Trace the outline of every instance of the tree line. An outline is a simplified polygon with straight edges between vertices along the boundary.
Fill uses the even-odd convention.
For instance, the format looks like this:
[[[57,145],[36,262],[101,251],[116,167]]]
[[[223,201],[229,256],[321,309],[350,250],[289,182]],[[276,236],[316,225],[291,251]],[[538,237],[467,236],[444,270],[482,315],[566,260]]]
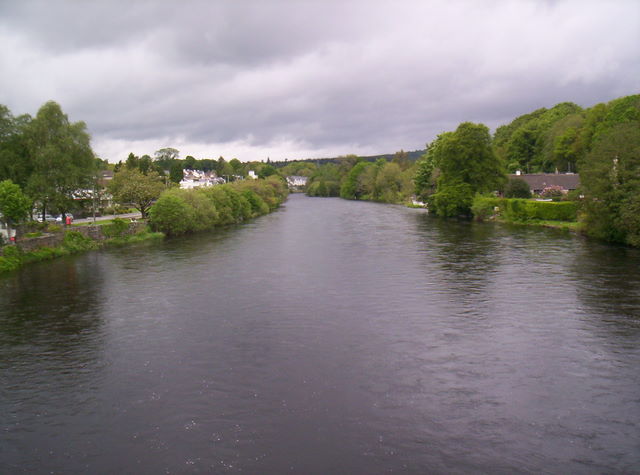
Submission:
[[[37,207],[39,214],[43,216],[52,209],[60,213],[68,212],[83,190],[92,189],[97,171],[107,163],[95,157],[90,145],[90,138],[84,122],[71,122],[58,104],[52,101],[44,104],[38,111],[35,117],[26,114],[15,117],[6,106],[0,104],[0,180],[7,191],[13,189],[10,184],[17,186],[29,199],[30,203]],[[13,217],[31,212],[31,206],[22,211]]]
[[[261,177],[299,175],[308,177],[307,194],[311,196],[339,196],[346,199],[400,203],[415,200],[427,203],[432,214],[444,217],[471,217],[474,198],[500,193],[527,193],[521,184],[507,180],[507,174],[519,170],[530,173],[558,171],[580,173],[581,189],[571,199],[580,199],[578,213],[587,233],[604,240],[640,246],[640,95],[631,95],[584,109],[575,104],[566,102],[525,114],[496,129],[493,135],[484,124],[463,122],[453,131],[443,132],[427,145],[424,154],[416,161],[414,152],[401,152],[376,158],[348,155],[321,162],[310,160],[241,163],[238,159],[197,159],[191,156],[181,159],[176,149],[166,148],[155,151],[154,157],[130,155],[113,166],[95,157],[90,146],[90,137],[83,122],[71,123],[56,102],[46,102],[34,117],[23,115],[14,117],[6,106],[0,106],[0,209],[5,221],[16,221],[35,205],[43,216],[48,209],[63,213],[70,210],[81,192],[94,187],[98,170],[112,167],[116,173],[109,188],[116,200],[134,204],[145,216],[159,195],[170,185],[181,180],[185,169],[212,171],[229,181],[245,177],[250,169]],[[187,199],[176,191],[174,198]],[[28,199],[17,198],[23,192]],[[1,203],[12,202],[13,208]]]
[[[413,199],[426,203],[433,214],[443,217],[471,217],[475,197],[501,195],[526,198],[530,194],[527,184],[516,179],[508,180],[508,174],[520,170],[526,173],[570,172],[580,174],[581,188],[563,199],[578,200],[578,215],[587,234],[608,241],[640,246],[640,95],[631,95],[584,109],[572,103],[561,103],[549,109],[543,108],[518,117],[508,124],[501,126],[492,135],[486,125],[464,122],[453,131],[443,132],[426,146],[426,151],[416,163],[407,159],[406,152],[400,151],[390,158],[370,162],[351,154],[318,166],[311,161],[288,163],[284,168],[308,176],[307,194],[311,196],[338,196],[347,199],[380,201],[394,203],[408,202]],[[549,196],[556,196],[558,190],[549,190]]]

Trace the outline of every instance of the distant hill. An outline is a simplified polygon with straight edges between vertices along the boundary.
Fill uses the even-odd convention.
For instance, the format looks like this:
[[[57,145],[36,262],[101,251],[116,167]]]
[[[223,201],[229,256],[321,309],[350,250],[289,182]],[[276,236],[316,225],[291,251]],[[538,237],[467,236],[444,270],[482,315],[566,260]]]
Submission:
[[[293,162],[311,162],[320,165],[331,163],[338,163],[341,157],[333,157],[331,158],[316,158],[300,159],[281,161],[275,161],[269,162],[276,168],[282,167]],[[360,159],[370,162],[374,162],[381,158],[390,161],[395,157],[395,153],[388,153],[390,154],[385,154],[366,156],[359,156]],[[415,162],[424,154],[426,150],[406,151],[406,158],[411,162]]]

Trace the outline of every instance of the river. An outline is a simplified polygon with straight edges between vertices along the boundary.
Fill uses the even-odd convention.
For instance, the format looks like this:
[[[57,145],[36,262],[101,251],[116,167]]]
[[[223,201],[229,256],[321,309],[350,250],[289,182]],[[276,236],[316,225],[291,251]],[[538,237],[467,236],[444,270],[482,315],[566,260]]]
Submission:
[[[420,211],[396,206],[292,195],[279,211],[246,224],[184,238],[89,253],[32,265],[0,279],[0,473],[254,473],[258,474],[499,473],[640,473],[640,251],[593,242],[554,230],[437,220]]]

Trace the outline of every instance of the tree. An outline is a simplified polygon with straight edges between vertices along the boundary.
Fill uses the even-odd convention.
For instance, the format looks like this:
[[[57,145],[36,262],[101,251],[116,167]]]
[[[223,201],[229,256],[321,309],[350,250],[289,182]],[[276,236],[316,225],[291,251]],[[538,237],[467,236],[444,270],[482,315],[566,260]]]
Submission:
[[[195,169],[196,167],[196,160],[192,155],[191,157],[190,155],[185,158],[184,163],[184,169],[191,170]]]
[[[392,162],[398,164],[401,169],[404,170],[408,168],[411,164],[410,165],[409,157],[408,153],[401,149],[401,150],[395,153],[393,157]]]
[[[427,144],[425,153],[418,162],[416,172],[413,178],[414,184],[414,194],[422,201],[427,201],[428,197],[434,193],[436,189],[437,179],[440,173],[436,163],[439,156],[438,151],[439,144],[443,141],[446,134],[451,134],[451,131],[438,136],[431,144]]]
[[[70,123],[67,116],[56,102],[49,101],[40,108],[34,120],[29,123],[25,130],[27,149],[29,157],[33,164],[33,170],[27,182],[26,192],[38,202],[43,216],[50,207],[54,208],[63,213],[70,209],[75,195],[81,190],[91,188],[95,171],[94,155],[90,145],[90,138],[84,122]]]
[[[151,225],[154,230],[163,232],[170,236],[182,234],[192,231],[193,220],[193,212],[190,206],[186,203],[184,199],[176,195],[166,194],[161,197],[149,212]]]
[[[640,207],[638,199],[640,195],[640,120],[614,125],[606,134],[601,134],[581,164],[581,184],[585,198],[585,222],[588,233],[604,240],[627,243],[636,246],[640,244],[640,221],[635,213]]]
[[[0,180],[4,180],[9,179],[23,188],[26,186],[28,179],[32,172],[33,164],[28,154],[25,133],[26,128],[32,120],[29,115],[23,115],[18,117],[14,117],[6,106],[0,104]]]
[[[273,165],[269,164],[264,164],[260,169],[258,173],[258,177],[263,179],[273,175],[277,174],[277,170],[276,169]]]
[[[510,178],[505,187],[504,194],[505,198],[522,198],[527,199],[531,198],[531,191],[529,186],[527,182],[520,178]]]
[[[474,193],[484,193],[491,192],[501,189],[506,178],[504,172],[501,161],[497,158],[493,150],[488,128],[484,125],[466,122],[459,125],[455,132],[450,132],[440,135],[429,149],[430,159],[440,172],[437,184],[437,191],[431,203],[436,214],[443,216],[451,216],[460,214],[469,215]]]
[[[18,185],[9,180],[0,181],[0,219],[8,227],[12,227],[23,221],[29,216],[31,207],[31,202],[28,197],[24,194]]]
[[[108,184],[108,190],[112,194],[115,201],[122,204],[130,204],[135,208],[141,212],[143,220],[147,216],[147,212],[153,203],[166,188],[161,177],[153,170],[146,175],[135,169],[131,170],[121,169]]]
[[[368,191],[365,187],[365,173],[368,168],[373,166],[373,164],[366,162],[359,162],[350,169],[341,186],[340,192],[340,196],[345,199],[352,199],[357,200],[363,198]]]
[[[173,161],[179,159],[179,151],[174,148],[167,147],[157,150],[154,154],[154,163],[156,166],[158,173],[170,170]]]
[[[229,165],[233,171],[234,175],[243,175],[243,165],[241,161],[236,158],[234,158],[229,161]]]
[[[182,164],[178,161],[174,161],[171,166],[170,171],[169,177],[172,182],[177,184],[181,182],[184,176]]]
[[[439,184],[437,193],[431,196],[429,201],[431,209],[439,216],[444,217],[470,216],[474,195],[471,185],[460,182],[448,183],[445,185]]]

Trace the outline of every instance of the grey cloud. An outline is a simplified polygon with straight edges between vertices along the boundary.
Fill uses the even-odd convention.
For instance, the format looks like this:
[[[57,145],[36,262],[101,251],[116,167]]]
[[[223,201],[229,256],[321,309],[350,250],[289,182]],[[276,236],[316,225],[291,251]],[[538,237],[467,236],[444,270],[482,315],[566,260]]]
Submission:
[[[308,150],[344,149],[344,153],[375,149],[380,152],[422,147],[442,131],[453,129],[460,121],[473,120],[495,127],[523,113],[567,100],[586,106],[640,90],[640,60],[637,53],[640,5],[624,0],[604,7],[602,2],[576,1],[427,2],[249,1],[125,2],[7,2],[0,5],[0,39],[17,51],[0,53],[0,64],[8,73],[0,82],[0,101],[19,114],[50,99],[57,100],[73,119],[86,121],[95,139],[134,141],[181,138],[186,142],[218,144],[241,142],[257,150],[282,141],[307,144]],[[291,159],[297,150],[281,151]]]

